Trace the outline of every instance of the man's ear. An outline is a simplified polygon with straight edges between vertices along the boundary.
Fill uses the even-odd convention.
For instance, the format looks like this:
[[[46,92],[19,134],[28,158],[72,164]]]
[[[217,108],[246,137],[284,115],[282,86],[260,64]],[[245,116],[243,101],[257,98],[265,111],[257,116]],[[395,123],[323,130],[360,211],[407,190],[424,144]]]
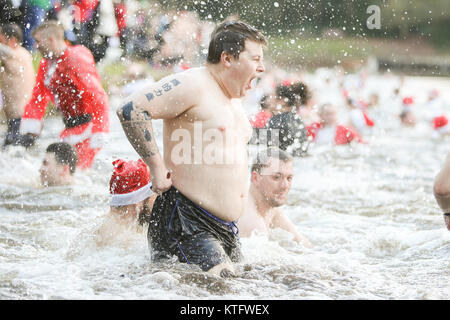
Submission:
[[[227,68],[231,67],[231,64],[233,57],[234,59],[233,55],[227,52],[223,51],[221,55],[221,63]]]

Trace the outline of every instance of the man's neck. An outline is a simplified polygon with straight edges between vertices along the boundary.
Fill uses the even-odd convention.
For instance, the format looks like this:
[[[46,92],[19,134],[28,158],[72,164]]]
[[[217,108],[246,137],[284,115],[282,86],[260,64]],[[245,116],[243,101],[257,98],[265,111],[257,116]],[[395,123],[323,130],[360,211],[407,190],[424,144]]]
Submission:
[[[223,79],[226,78],[225,74],[225,70],[221,69],[219,65],[218,65],[207,63],[206,68],[209,73],[213,78],[220,88],[225,96],[231,100],[232,96],[227,88]]]
[[[255,205],[258,215],[265,217],[267,214],[272,208],[268,203],[264,197],[255,187],[251,186],[249,191],[249,195],[251,199],[252,199]]]
[[[52,55],[51,59],[56,59],[61,57],[67,49],[68,48],[66,43],[64,42],[63,41],[53,52],[53,57]]]
[[[72,185],[74,181],[73,177],[70,173],[69,175],[65,176],[62,177],[61,185],[64,186]]]
[[[17,42],[13,41],[8,41],[6,45],[12,49],[15,49],[19,47],[19,44]]]

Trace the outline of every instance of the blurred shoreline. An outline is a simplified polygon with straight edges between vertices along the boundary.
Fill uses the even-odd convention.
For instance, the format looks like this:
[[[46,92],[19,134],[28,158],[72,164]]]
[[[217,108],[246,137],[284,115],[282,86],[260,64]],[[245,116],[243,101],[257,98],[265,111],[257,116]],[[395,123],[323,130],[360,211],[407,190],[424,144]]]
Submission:
[[[428,41],[420,38],[411,38],[407,40],[380,39],[368,38],[332,37],[304,38],[292,36],[269,37],[268,59],[274,64],[283,68],[300,71],[306,71],[310,72],[323,67],[328,68],[341,67],[349,73],[357,72],[371,60],[377,61],[377,70],[381,72],[388,71],[398,75],[450,77],[450,51],[437,48]]]

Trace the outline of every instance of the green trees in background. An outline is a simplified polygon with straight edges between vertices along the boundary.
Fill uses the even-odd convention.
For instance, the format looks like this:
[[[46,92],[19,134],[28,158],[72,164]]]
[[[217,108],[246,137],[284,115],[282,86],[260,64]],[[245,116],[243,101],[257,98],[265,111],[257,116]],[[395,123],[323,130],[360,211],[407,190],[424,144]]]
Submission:
[[[449,6],[449,0],[431,0],[425,1],[415,0],[299,0],[157,0],[163,7],[197,12],[202,19],[209,19],[213,21],[220,21],[232,15],[237,16],[272,35],[278,34],[282,35],[292,32],[297,32],[306,36],[319,36],[329,29],[337,30],[342,36],[405,39],[409,37],[420,37],[430,40],[434,45],[444,48],[450,47],[450,38],[447,33],[450,29]],[[376,5],[380,7],[381,17],[381,29],[367,29],[366,22],[370,15],[366,10],[371,5]]]

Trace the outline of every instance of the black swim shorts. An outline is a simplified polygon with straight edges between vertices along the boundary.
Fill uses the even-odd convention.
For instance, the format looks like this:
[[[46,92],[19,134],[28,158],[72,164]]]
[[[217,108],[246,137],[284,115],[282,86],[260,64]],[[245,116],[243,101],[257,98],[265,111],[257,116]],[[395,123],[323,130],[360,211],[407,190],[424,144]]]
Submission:
[[[204,272],[217,265],[228,261],[239,262],[241,258],[241,250],[237,227],[235,222],[226,222],[216,217],[190,200],[172,186],[168,191],[157,197],[153,207],[149,223],[148,234],[149,246],[153,261],[159,261],[169,258],[174,255],[178,256],[179,261],[199,265]]]

